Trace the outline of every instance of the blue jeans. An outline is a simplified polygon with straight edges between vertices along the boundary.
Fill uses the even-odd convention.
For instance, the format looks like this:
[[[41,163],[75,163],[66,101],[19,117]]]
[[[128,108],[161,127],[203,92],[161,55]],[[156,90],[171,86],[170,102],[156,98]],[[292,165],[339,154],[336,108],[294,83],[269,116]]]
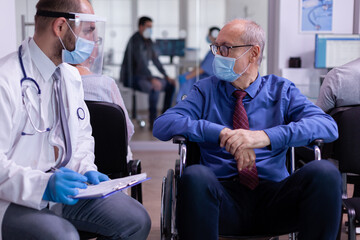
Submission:
[[[281,234],[298,231],[300,239],[332,240],[336,238],[339,227],[341,214],[341,177],[339,171],[328,161],[322,160],[320,161],[312,161],[281,182],[274,182],[260,179],[260,185],[254,190],[250,190],[235,180],[229,180],[219,181],[210,169],[201,165],[193,165],[186,168],[180,180],[177,207],[177,221],[179,234],[181,239],[200,239],[213,240],[218,239],[218,235],[242,235]]]
[[[164,102],[163,105],[162,112],[164,112],[169,108],[171,107],[174,93],[175,91],[175,86],[171,84],[166,80],[161,78],[156,78],[161,82],[162,86],[162,87],[161,91],[154,90],[151,83],[148,79],[139,77],[135,77],[135,89],[149,94],[149,119],[150,125],[152,125],[157,116],[157,106],[159,98],[160,92],[163,91],[165,92]]]
[[[30,208],[14,204],[10,205],[5,214],[2,226],[2,239],[49,239],[56,240],[60,239],[75,240],[80,239],[77,230],[94,233],[104,236],[97,239],[120,239],[145,240],[149,233],[151,225],[150,217],[142,205],[134,199],[120,192],[103,199],[81,200],[76,204],[72,206],[64,204],[62,217],[56,215],[47,208],[40,210]]]

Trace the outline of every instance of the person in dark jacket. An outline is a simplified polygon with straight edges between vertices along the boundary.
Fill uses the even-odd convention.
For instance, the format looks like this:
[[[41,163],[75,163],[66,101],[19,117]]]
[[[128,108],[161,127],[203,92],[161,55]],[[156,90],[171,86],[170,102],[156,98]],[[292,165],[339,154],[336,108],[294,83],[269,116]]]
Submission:
[[[132,35],[127,45],[120,73],[120,81],[123,82],[125,87],[130,87],[149,94],[149,118],[150,128],[152,128],[153,123],[157,115],[157,105],[160,91],[165,91],[164,105],[163,106],[162,112],[165,112],[171,105],[175,89],[175,79],[169,78],[158,58],[158,56],[154,49],[154,45],[151,39],[152,27],[152,19],[144,16],[139,19],[138,27],[138,31]],[[152,61],[159,71],[159,72],[163,74],[163,78],[154,76],[149,69],[149,61]]]

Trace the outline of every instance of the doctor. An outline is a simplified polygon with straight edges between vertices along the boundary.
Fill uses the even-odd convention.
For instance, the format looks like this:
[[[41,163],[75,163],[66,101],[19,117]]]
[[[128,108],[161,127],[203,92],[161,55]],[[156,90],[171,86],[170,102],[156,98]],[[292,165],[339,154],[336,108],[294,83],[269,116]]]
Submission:
[[[79,63],[89,57],[95,42],[83,39],[80,34],[90,34],[94,29],[95,16],[88,0],[41,0],[36,5],[37,13],[35,17],[35,33],[33,38],[26,39],[20,46],[18,51],[0,59],[0,212],[1,238],[6,239],[79,239],[78,230],[95,233],[107,239],[146,239],[150,229],[150,219],[145,209],[135,200],[122,193],[114,194],[105,199],[79,200],[71,198],[78,193],[77,188],[86,188],[86,183],[95,184],[108,179],[106,175],[99,173],[94,163],[94,141],[92,137],[88,111],[84,102],[81,78],[77,70],[63,61]]]

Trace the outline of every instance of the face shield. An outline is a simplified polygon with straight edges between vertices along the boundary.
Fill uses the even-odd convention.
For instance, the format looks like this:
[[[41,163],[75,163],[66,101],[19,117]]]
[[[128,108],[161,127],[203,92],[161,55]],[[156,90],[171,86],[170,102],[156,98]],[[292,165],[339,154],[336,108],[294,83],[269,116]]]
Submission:
[[[103,57],[104,46],[105,28],[105,23],[106,23],[105,19],[91,14],[87,14],[75,13],[75,18],[73,19],[70,18],[69,20],[74,22],[72,29],[76,37],[87,40],[94,43],[94,46],[90,55],[86,60],[76,66],[83,67],[86,71],[89,71],[89,74],[97,74],[102,75]],[[75,48],[76,51],[76,45]]]
[[[38,10],[36,15],[40,16],[57,18],[62,17],[67,18],[69,27],[76,39],[75,45],[75,49],[71,51],[66,50],[65,46],[60,37],[59,38],[64,49],[63,54],[63,60],[65,51],[68,61],[65,61],[76,65],[85,69],[87,74],[102,74],[103,56],[105,29],[105,24],[106,20],[93,14],[75,13],[56,12],[44,10]]]

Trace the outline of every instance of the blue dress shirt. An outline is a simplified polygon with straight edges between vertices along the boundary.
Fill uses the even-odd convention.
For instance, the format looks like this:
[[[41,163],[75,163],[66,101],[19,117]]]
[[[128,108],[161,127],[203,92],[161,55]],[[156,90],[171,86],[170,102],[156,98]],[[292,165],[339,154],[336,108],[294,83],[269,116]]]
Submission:
[[[264,130],[270,139],[271,146],[259,149],[254,149],[256,156],[256,164],[260,178],[275,181],[281,181],[289,175],[285,165],[286,152],[289,147],[307,145],[317,138],[322,138],[326,142],[334,141],[338,137],[337,126],[334,120],[306,98],[293,83],[286,79],[273,75],[261,77],[258,73],[257,79],[245,90],[248,94],[243,101],[248,116],[250,130]],[[182,135],[193,141],[198,143],[201,153],[201,163],[213,170],[218,178],[224,178],[234,176],[238,174],[236,162],[231,154],[219,146],[219,133],[225,127],[232,129],[233,122],[232,118],[236,100],[232,94],[236,89],[231,83],[220,80],[213,76],[196,83],[186,99],[180,102],[174,107],[168,110],[155,121],[153,131],[154,136],[161,140],[167,141],[175,135]]]

